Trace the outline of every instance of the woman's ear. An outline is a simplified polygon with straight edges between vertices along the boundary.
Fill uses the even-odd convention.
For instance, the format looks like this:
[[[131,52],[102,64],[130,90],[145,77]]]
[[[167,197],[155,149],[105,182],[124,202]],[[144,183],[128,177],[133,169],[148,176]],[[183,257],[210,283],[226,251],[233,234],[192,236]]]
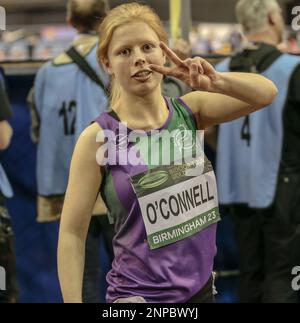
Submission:
[[[102,64],[104,67],[104,68],[108,75],[111,75],[109,76],[113,75],[109,62],[109,61],[108,59],[104,59],[102,62]]]
[[[268,21],[269,25],[274,25],[275,24],[275,20],[273,16],[273,12],[269,12],[268,15]]]

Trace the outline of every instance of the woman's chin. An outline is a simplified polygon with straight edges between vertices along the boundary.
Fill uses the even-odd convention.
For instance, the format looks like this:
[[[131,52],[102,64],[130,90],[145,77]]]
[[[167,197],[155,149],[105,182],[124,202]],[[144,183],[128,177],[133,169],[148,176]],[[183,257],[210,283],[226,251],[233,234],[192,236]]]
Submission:
[[[146,96],[152,94],[156,92],[159,85],[160,84],[153,84],[153,82],[146,82],[144,83],[140,83],[139,86],[135,87],[131,92],[136,96]]]

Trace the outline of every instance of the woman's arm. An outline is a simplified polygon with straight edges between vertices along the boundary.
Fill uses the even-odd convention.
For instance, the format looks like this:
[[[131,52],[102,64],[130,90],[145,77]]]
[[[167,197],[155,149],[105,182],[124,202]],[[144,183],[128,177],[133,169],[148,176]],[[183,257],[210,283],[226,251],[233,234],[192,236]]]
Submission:
[[[209,92],[204,92],[196,91],[188,94],[182,97],[183,101],[196,113],[199,113],[199,118],[201,122],[200,126],[202,129],[238,118],[251,113],[272,103],[277,95],[277,89],[272,81],[258,74],[246,73],[216,73],[217,80],[212,82],[209,89]]]
[[[0,121],[0,150],[4,150],[9,146],[13,133],[13,131],[11,127],[8,122],[4,120],[5,121]]]
[[[63,298],[65,302],[82,302],[82,283],[84,266],[85,248],[85,242],[88,228],[92,212],[99,190],[102,179],[100,168],[96,160],[96,153],[100,146],[96,141],[97,133],[102,130],[97,124],[93,124],[86,129],[81,135],[77,143],[73,154],[70,171],[69,180],[62,212],[59,235],[58,250],[58,272]]]
[[[149,66],[153,71],[178,78],[197,91],[186,94],[182,98],[193,111],[195,114],[199,114],[199,118],[201,122],[200,128],[204,129],[207,127],[231,120],[246,115],[272,103],[277,94],[277,89],[273,82],[258,74],[246,73],[220,73],[216,72],[212,65],[199,56],[192,59],[182,60],[170,49],[163,43],[160,44],[162,50],[175,64],[171,67],[165,67],[152,64]]]

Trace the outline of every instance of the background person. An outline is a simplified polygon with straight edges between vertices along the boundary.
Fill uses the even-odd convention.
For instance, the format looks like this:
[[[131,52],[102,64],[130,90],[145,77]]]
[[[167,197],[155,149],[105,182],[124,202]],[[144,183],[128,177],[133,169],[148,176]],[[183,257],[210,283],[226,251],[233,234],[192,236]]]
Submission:
[[[15,303],[18,299],[18,292],[16,270],[16,264],[14,246],[12,225],[11,224],[11,219],[5,204],[5,199],[13,197],[13,192],[7,177],[0,162],[0,266],[3,267],[6,273],[6,290],[0,290],[0,303]],[[4,150],[8,148],[13,134],[13,130],[7,121],[12,115],[12,113],[5,90],[4,75],[2,69],[0,69],[0,150]]]
[[[300,222],[300,193],[299,189],[300,181],[300,134],[299,130],[300,114],[300,58],[280,52],[276,47],[283,40],[284,22],[281,10],[276,0],[240,0],[236,7],[237,18],[243,28],[248,44],[242,51],[216,66],[218,71],[251,72],[262,74],[274,82],[280,91],[275,101],[266,109],[228,123],[220,125],[219,130],[217,156],[217,173],[220,202],[229,207],[234,219],[237,242],[240,254],[240,302],[297,302],[297,294],[291,289],[292,268],[299,264],[300,259],[298,249]]]
[[[78,33],[69,49],[44,65],[37,74],[31,98],[32,102],[32,137],[38,144],[37,163],[38,199],[38,216],[37,221],[42,222],[54,221],[60,218],[65,193],[67,185],[70,162],[76,141],[84,128],[103,111],[107,110],[107,101],[106,88],[108,84],[108,77],[97,62],[96,52],[98,41],[97,32],[99,25],[106,14],[107,5],[105,0],[69,0],[67,4],[67,22],[76,29]],[[113,229],[109,223],[106,214],[107,210],[102,200],[99,196],[94,208],[89,230],[86,247],[85,275],[83,293],[84,302],[100,302],[101,273],[99,264],[100,234],[103,233],[105,246],[109,257],[109,263],[113,258],[112,241]]]

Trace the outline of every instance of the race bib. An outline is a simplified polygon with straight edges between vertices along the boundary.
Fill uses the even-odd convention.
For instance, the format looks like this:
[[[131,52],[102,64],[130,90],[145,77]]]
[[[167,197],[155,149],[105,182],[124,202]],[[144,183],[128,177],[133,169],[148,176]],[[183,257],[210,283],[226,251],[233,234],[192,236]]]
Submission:
[[[206,162],[204,170],[195,176],[187,176],[186,170],[192,169],[191,164],[162,166],[134,176],[130,179],[137,196],[146,230],[148,243],[151,249],[155,249],[165,246],[194,235],[220,220],[218,205],[217,189],[215,175],[210,162]]]

